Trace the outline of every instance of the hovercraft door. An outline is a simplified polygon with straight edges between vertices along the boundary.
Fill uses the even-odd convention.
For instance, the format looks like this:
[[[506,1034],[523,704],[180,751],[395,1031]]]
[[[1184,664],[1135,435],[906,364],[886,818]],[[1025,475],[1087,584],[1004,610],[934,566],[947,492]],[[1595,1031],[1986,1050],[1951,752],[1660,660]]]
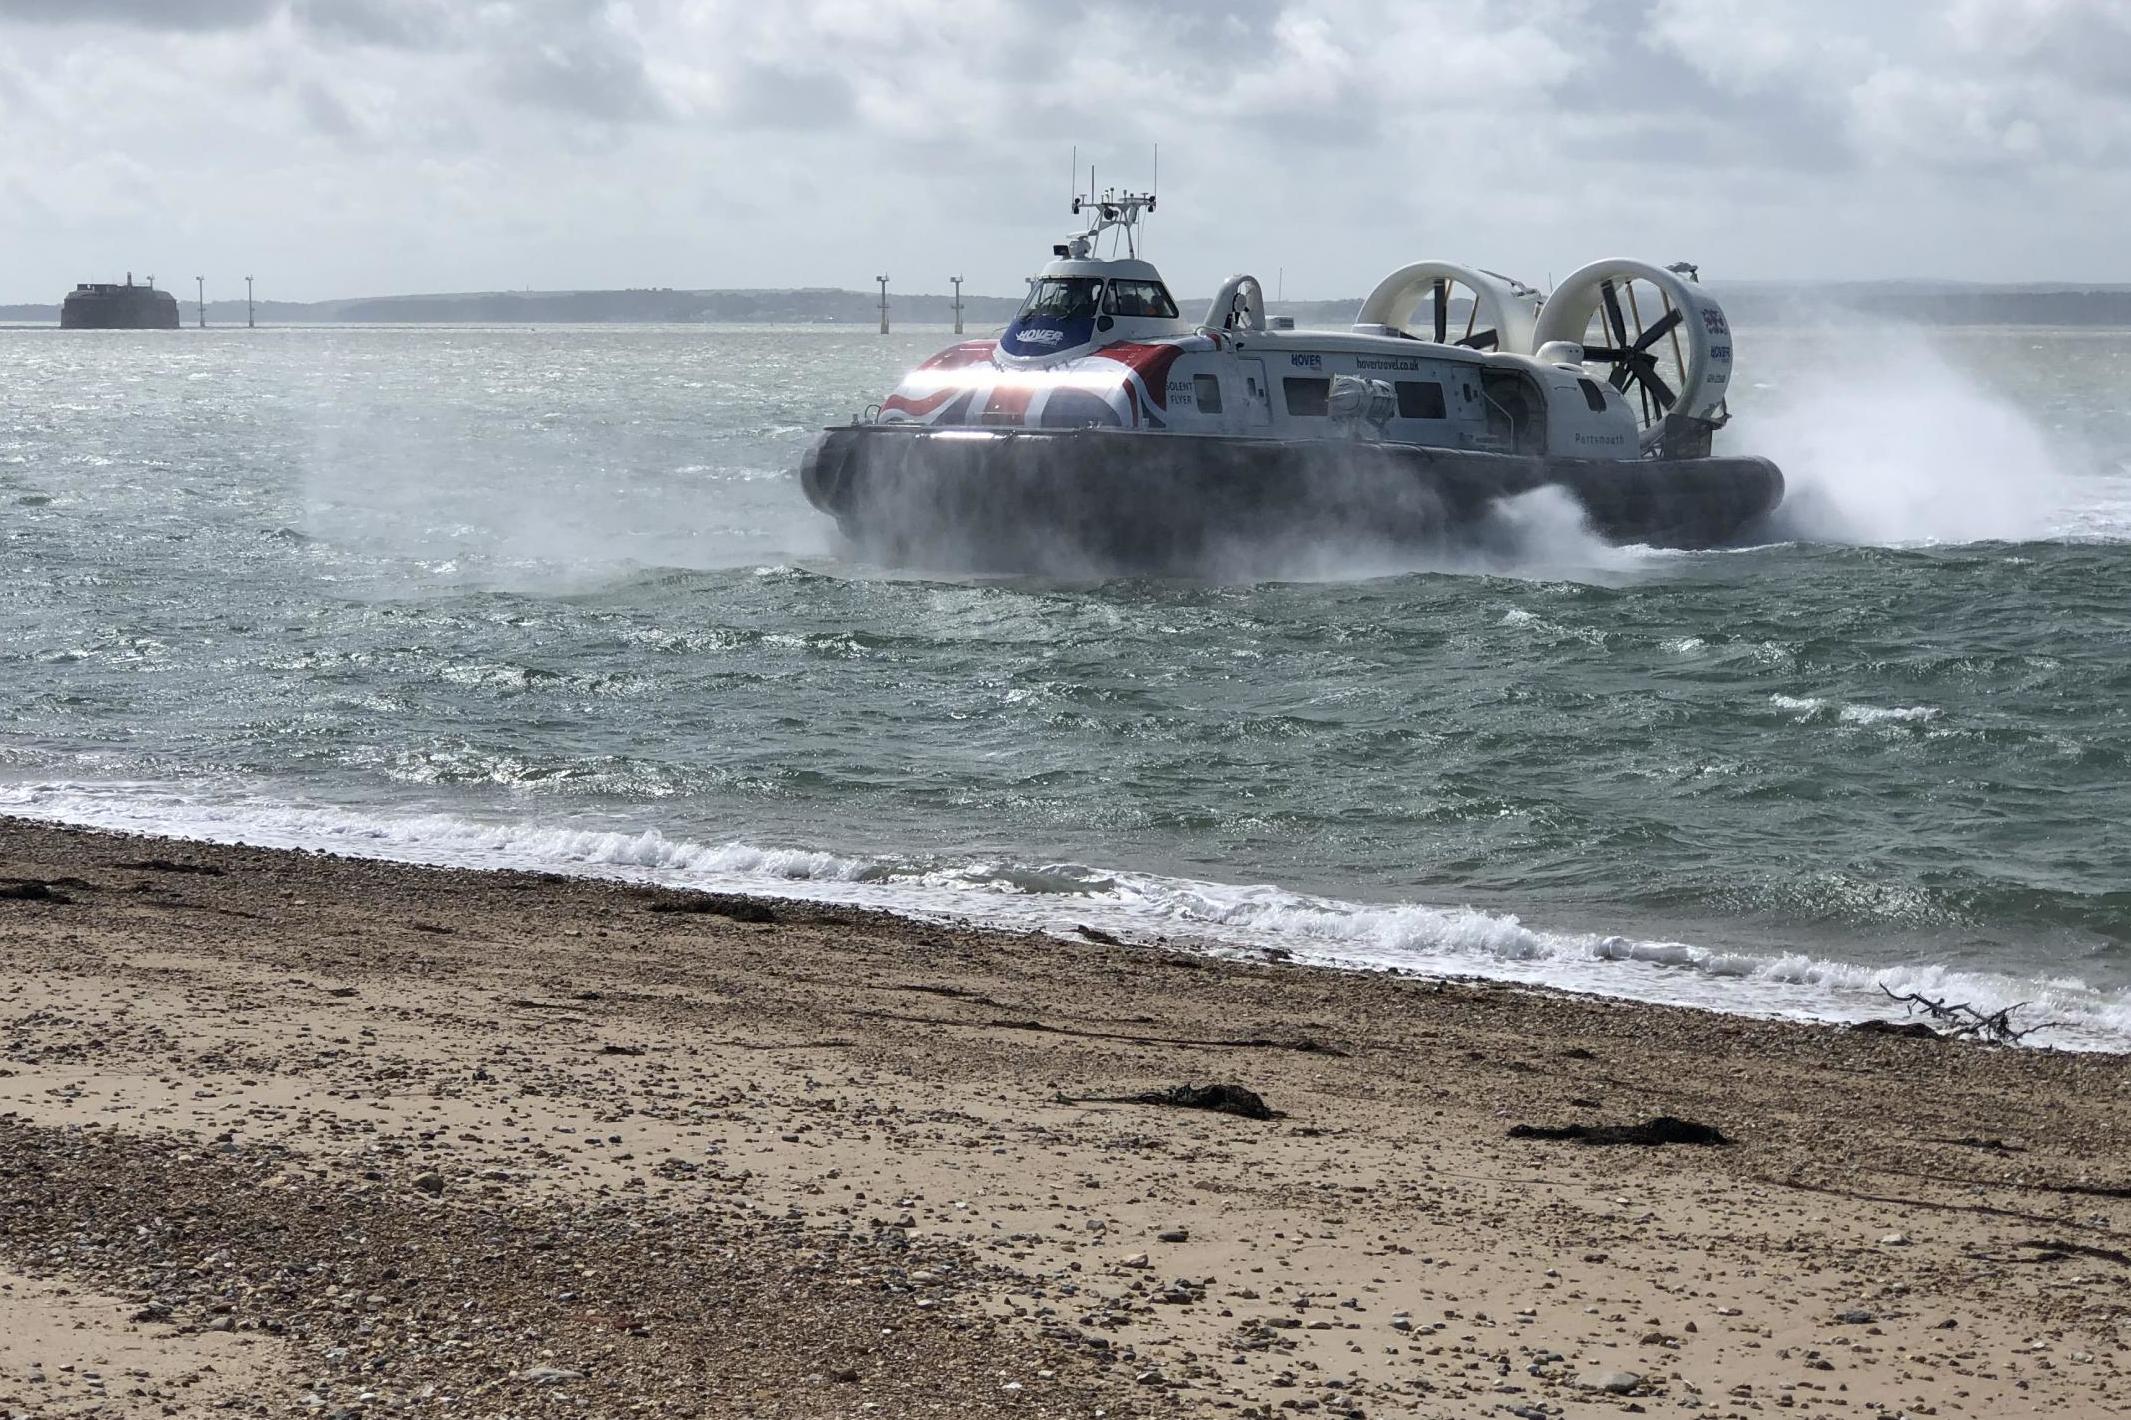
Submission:
[[[1253,428],[1270,427],[1271,420],[1270,390],[1262,359],[1244,358],[1237,361],[1244,382],[1246,398],[1244,404],[1246,424]]]

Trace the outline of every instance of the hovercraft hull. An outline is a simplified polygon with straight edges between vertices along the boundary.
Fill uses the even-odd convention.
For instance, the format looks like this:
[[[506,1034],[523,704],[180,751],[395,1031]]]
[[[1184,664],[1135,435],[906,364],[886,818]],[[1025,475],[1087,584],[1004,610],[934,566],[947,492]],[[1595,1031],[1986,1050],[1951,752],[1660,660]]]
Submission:
[[[886,424],[834,427],[817,438],[801,465],[802,488],[813,506],[832,517],[863,556],[891,563],[992,572],[1208,573],[1238,566],[1238,559],[1304,547],[1356,557],[1448,547],[1481,532],[1500,501],[1552,486],[1574,498],[1594,532],[1610,541],[1697,550],[1733,542],[1782,501],[1782,474],[1766,459],[1578,460],[1372,442],[1138,433],[1104,429],[996,430]]]

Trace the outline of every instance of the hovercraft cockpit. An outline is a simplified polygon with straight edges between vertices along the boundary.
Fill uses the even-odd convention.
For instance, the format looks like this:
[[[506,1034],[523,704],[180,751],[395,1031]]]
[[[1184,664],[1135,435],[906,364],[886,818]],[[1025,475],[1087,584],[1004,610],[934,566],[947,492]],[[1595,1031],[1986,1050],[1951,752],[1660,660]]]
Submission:
[[[1153,196],[1109,194],[1085,203],[1076,197],[1074,213],[1092,212],[1091,225],[1053,248],[1053,260],[1031,279],[1027,298],[998,340],[997,354],[1001,361],[1040,364],[1088,353],[1108,344],[1188,334],[1190,329],[1156,267],[1138,258],[1138,220],[1143,211],[1153,210]],[[1124,254],[1105,259],[1095,253],[1104,233],[1113,233],[1113,244],[1122,243]]]

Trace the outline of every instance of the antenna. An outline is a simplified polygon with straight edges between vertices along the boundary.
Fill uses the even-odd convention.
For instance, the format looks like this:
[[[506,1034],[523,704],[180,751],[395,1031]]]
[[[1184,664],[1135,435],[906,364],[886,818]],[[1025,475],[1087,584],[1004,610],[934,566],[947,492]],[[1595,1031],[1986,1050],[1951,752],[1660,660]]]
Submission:
[[[1158,197],[1159,143],[1152,144],[1152,167],[1146,212],[1150,215],[1155,208]],[[1139,254],[1144,256],[1144,226],[1139,234]]]
[[[1077,143],[1072,148],[1071,166],[1069,175],[1070,199],[1071,210],[1077,214],[1079,207],[1077,151]]]

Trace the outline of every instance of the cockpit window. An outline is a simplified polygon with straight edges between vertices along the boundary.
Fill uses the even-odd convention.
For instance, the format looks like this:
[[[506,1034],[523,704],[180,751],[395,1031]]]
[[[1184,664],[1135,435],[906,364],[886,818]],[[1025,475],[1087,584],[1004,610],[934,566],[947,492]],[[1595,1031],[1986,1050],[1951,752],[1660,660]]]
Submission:
[[[1098,278],[1080,277],[1043,278],[1034,283],[1017,319],[1063,322],[1092,317],[1096,312],[1103,282]]]
[[[1177,318],[1177,308],[1162,283],[1153,281],[1111,280],[1104,299],[1103,310],[1105,314],[1132,317]]]

